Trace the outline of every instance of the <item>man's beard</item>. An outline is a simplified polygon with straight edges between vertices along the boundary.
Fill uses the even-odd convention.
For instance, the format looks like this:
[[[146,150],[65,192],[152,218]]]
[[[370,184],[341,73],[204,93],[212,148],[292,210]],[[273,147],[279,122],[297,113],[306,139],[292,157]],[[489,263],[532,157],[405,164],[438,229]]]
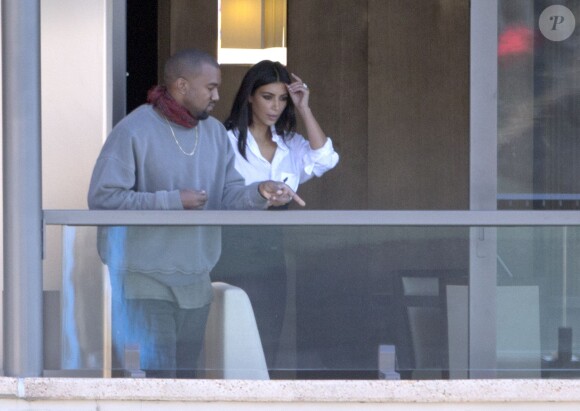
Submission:
[[[204,111],[195,116],[198,120],[204,120],[208,118],[209,117],[209,113],[206,111]]]
[[[214,107],[215,105],[210,104],[205,110],[197,112],[198,113],[192,113],[193,117],[194,117],[198,120],[205,120],[210,116],[210,112]]]

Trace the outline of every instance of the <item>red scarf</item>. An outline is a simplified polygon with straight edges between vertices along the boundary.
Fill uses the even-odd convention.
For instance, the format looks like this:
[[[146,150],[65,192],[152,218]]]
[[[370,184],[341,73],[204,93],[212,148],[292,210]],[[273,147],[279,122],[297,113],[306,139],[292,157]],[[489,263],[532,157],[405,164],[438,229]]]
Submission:
[[[190,112],[176,101],[169,93],[165,86],[154,86],[148,91],[147,98],[147,103],[152,105],[162,113],[168,120],[187,128],[192,128],[196,126],[198,122],[198,120],[192,116]]]

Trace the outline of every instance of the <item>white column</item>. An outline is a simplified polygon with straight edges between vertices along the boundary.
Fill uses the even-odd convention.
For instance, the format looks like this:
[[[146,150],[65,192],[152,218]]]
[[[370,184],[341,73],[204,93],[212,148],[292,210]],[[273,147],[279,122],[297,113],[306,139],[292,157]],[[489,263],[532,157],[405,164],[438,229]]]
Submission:
[[[43,362],[42,349],[42,221],[41,156],[41,104],[40,79],[40,0],[2,0],[2,63],[3,133],[3,193],[4,247],[4,373],[8,376],[29,377],[41,375]]]

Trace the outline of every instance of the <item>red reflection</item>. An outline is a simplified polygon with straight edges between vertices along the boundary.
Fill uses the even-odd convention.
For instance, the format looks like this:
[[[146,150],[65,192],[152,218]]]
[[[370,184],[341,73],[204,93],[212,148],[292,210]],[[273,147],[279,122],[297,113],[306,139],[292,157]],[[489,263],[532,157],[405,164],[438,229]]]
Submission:
[[[499,37],[498,52],[499,57],[503,57],[527,54],[531,53],[533,48],[533,31],[525,26],[517,26],[506,29]]]

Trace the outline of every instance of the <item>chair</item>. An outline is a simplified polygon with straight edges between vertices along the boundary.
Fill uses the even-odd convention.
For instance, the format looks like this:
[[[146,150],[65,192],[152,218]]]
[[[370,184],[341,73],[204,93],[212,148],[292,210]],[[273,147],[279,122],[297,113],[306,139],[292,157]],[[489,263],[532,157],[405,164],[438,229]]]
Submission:
[[[108,270],[99,260],[86,262],[91,271],[77,272],[75,249],[75,243],[84,240],[77,237],[77,227],[65,226],[63,230],[63,278],[62,293],[56,292],[48,295],[50,303],[47,307],[50,314],[45,317],[49,350],[47,357],[51,359],[44,374],[57,376],[74,375],[81,375],[110,378],[113,374],[112,359],[112,320],[111,293]],[[203,352],[200,358],[200,368],[207,378],[270,379],[252,307],[247,294],[240,288],[225,283],[213,282],[214,297],[207,323]],[[79,306],[83,313],[89,313],[92,317],[81,320],[93,328],[98,327],[97,334],[102,335],[102,340],[94,343],[100,351],[95,355],[94,368],[86,369],[86,360],[80,350],[80,334],[86,333],[87,326],[80,329],[75,313],[79,313]],[[126,361],[122,372],[124,376],[135,377],[144,375],[139,368],[139,347],[126,347]],[[102,292],[95,292],[96,286],[90,289],[84,287],[78,288],[71,280],[78,275],[88,276],[102,287]],[[90,301],[76,295],[80,291],[92,293]]]
[[[461,270],[402,270],[395,273],[394,296],[397,309],[396,320],[397,330],[396,349],[398,368],[403,378],[417,377],[421,375],[427,378],[448,378],[449,365],[446,292],[447,286],[453,284],[467,284],[468,278],[466,272]]]
[[[256,322],[251,304],[247,294],[240,288],[221,282],[212,283],[214,291],[214,300],[209,314],[202,357],[202,370],[205,378],[242,379],[269,380],[269,376],[265,358]]]

